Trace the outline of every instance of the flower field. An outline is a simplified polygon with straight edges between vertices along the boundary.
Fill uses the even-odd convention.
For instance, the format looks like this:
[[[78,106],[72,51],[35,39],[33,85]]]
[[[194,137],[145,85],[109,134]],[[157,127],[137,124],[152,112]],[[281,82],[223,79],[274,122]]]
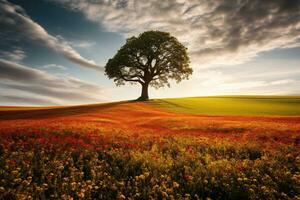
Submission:
[[[170,112],[147,103],[135,102],[125,102],[85,106],[36,109],[3,109],[0,113],[0,199],[128,199],[300,199],[300,117],[262,117],[246,116],[242,117],[234,116],[205,116]]]

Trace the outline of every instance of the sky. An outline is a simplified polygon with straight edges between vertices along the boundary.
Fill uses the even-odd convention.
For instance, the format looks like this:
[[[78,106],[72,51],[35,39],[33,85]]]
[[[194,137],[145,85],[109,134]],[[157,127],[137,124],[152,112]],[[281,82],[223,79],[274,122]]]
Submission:
[[[117,87],[112,80],[108,79],[104,73],[104,67],[107,62],[125,42],[127,38],[149,30],[157,30],[169,32],[188,48],[188,52],[194,72],[190,79],[179,83],[171,82],[171,88],[166,87],[158,89],[150,88],[149,94],[151,98],[185,97],[192,96],[227,95],[300,95],[300,0],[243,0],[163,0],[10,0],[0,0],[0,105],[46,106],[51,105],[72,105],[135,99],[140,95],[141,89],[140,85],[128,85]]]

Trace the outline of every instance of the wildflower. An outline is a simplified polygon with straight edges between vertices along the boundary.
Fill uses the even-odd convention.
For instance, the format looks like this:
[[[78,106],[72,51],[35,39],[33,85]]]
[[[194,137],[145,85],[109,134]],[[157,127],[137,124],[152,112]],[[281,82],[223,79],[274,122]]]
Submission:
[[[120,193],[117,198],[119,200],[123,200],[127,198],[122,194]]]
[[[193,176],[189,175],[185,175],[184,177],[187,181],[191,181],[193,178]]]
[[[139,179],[144,180],[145,178],[145,177],[142,173],[139,177]]]
[[[173,185],[173,187],[176,188],[178,188],[180,185],[176,182],[174,180]]]
[[[53,173],[49,173],[48,177],[47,175],[48,179],[52,180],[51,179],[55,176],[54,175]]]
[[[150,172],[146,172],[144,173],[145,177],[148,177],[150,174]]]
[[[165,192],[162,192],[162,196],[165,198],[169,197],[167,196],[169,195]]]
[[[72,190],[75,190],[76,188],[76,182],[72,182],[71,185]]]
[[[13,170],[12,173],[13,175],[17,175],[18,173],[18,171],[17,170]]]
[[[30,182],[26,180],[23,180],[22,184],[25,186],[26,186],[30,185]]]
[[[119,186],[124,186],[124,184],[125,186],[124,181],[120,181],[119,183],[118,181]]]
[[[20,178],[16,178],[16,180],[15,178],[13,182],[18,183],[19,183],[23,180]]]
[[[38,186],[37,185],[36,189],[39,193],[40,192],[44,190],[40,187]]]
[[[288,196],[283,192],[281,192],[281,196],[285,198]]]
[[[79,198],[84,198],[85,195],[84,192],[81,191],[77,194]]]
[[[141,196],[139,195],[141,194],[137,192],[135,195],[137,197]]]

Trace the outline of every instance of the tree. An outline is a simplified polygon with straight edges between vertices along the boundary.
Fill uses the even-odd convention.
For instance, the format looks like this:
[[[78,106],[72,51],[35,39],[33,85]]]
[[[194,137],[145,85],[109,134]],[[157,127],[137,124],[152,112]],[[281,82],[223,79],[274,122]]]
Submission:
[[[143,33],[142,33],[137,37],[134,36],[126,40],[126,42],[113,58],[109,59],[105,67],[105,72],[109,79],[113,79],[117,86],[126,84],[124,83],[127,82],[134,84],[140,83],[142,87],[142,92],[138,100],[149,100],[148,91],[149,85],[157,89],[166,85],[170,87],[169,79],[174,79],[177,83],[184,79],[188,79],[189,75],[191,75],[193,71],[189,66],[190,61],[187,52],[187,48],[182,45],[177,39],[166,32],[156,31],[148,31]]]

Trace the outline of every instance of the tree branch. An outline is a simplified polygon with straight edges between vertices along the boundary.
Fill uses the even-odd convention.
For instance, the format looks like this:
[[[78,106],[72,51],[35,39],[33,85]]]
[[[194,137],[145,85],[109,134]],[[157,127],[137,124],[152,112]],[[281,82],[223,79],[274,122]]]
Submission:
[[[129,76],[127,79],[127,77],[123,75],[119,76],[124,80],[126,81],[135,82],[139,82],[141,84],[145,83],[137,77],[135,76],[133,76],[129,78]],[[136,79],[129,79],[131,78],[138,78]]]

